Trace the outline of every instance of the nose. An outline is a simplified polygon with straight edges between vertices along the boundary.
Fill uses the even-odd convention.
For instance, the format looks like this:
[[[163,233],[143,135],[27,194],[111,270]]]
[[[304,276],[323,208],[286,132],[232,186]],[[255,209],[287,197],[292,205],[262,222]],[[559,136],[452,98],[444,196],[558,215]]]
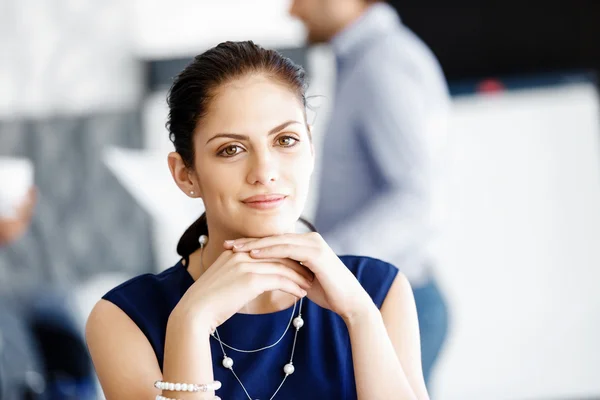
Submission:
[[[279,169],[277,157],[268,151],[262,151],[260,152],[254,152],[250,158],[249,165],[249,170],[247,176],[247,182],[252,185],[261,184],[267,186],[275,182],[279,179]]]

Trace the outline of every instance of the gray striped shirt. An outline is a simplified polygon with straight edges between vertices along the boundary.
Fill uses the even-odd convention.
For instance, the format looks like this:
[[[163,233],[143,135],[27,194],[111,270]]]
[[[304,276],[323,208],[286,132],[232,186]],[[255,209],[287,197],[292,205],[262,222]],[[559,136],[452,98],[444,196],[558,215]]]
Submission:
[[[443,73],[433,54],[421,40],[402,24],[394,9],[385,3],[379,3],[370,7],[361,17],[332,40],[337,66],[337,84],[330,124],[324,137],[319,195],[316,212],[316,226],[337,254],[354,254],[372,256],[392,263],[405,273],[414,286],[428,282],[428,267],[431,262],[429,244],[436,226],[434,204],[436,164],[444,142],[450,99]]]

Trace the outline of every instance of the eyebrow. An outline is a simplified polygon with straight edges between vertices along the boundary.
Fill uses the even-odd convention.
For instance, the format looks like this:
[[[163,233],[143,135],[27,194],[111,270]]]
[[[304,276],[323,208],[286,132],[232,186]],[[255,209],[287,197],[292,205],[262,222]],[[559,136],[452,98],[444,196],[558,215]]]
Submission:
[[[238,140],[249,140],[249,136],[245,135],[238,134],[232,133],[218,133],[212,137],[206,142],[207,144],[213,140],[219,138],[230,138]],[[277,133],[284,129],[290,125],[295,124],[301,124],[298,121],[290,120],[279,125],[271,129],[267,134],[270,135]]]

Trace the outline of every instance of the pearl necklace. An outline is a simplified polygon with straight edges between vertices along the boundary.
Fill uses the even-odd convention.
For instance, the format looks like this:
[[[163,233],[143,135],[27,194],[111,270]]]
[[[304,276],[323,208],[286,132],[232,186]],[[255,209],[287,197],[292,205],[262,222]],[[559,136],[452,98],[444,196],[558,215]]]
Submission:
[[[249,400],[253,400],[241,380],[234,371],[233,366],[234,362],[232,358],[228,357],[225,351],[224,345],[225,346],[233,350],[245,353],[251,353],[261,351],[275,346],[281,341],[289,329],[289,323],[283,335],[273,344],[257,350],[240,350],[227,345],[221,340],[217,327],[212,335],[219,343],[223,354],[223,359],[222,363],[223,367],[230,370],[241,386]],[[285,382],[288,376],[294,373],[295,369],[293,362],[298,332],[304,326],[304,321],[301,314],[302,310],[303,299],[300,299],[300,304],[298,308],[298,316],[293,319],[293,324],[296,329],[294,336],[293,344],[289,363],[285,364],[283,368],[284,376],[279,386],[269,400],[273,400],[278,393]],[[201,235],[199,239],[200,246],[202,252],[204,246],[207,242],[209,238],[205,235]],[[293,318],[297,302],[295,302],[292,316]],[[200,269],[202,269],[202,255],[200,258]]]
[[[211,336],[216,340],[222,345],[232,350],[242,353],[253,353],[258,352],[269,349],[277,345],[282,340],[289,330],[290,326],[291,326],[293,321],[295,321],[294,316],[297,304],[297,301],[294,303],[292,312],[290,318],[289,322],[285,330],[278,340],[272,344],[258,349],[252,350],[245,350],[236,348],[227,344],[218,338],[215,334],[215,332],[211,333]]]
[[[289,363],[285,364],[283,368],[284,376],[279,386],[269,400],[273,400],[282,387],[288,376],[294,373],[295,369],[293,362],[298,333],[300,329],[304,324],[304,322],[301,316],[301,311],[303,299],[300,299],[300,303],[298,316],[294,320],[294,325],[296,329],[294,336],[293,345]],[[219,336],[218,329],[215,329],[216,336],[219,341],[223,355],[222,366],[230,370],[243,389],[248,399],[252,400],[252,399],[242,382],[233,369],[234,362],[232,358],[228,357]]]

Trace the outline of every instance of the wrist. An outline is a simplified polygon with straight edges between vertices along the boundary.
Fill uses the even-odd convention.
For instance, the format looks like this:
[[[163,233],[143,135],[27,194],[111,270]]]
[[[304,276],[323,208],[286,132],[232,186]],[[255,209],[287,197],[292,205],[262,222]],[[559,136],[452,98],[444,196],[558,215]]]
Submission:
[[[369,324],[378,319],[381,319],[381,314],[379,310],[375,304],[372,301],[356,309],[351,313],[342,317],[348,329],[365,324]]]
[[[196,310],[192,310],[185,308],[179,308],[176,306],[169,317],[167,326],[173,328],[191,330],[196,334],[202,336],[209,336],[212,332],[214,328],[211,326],[210,319],[206,317],[206,313]]]

